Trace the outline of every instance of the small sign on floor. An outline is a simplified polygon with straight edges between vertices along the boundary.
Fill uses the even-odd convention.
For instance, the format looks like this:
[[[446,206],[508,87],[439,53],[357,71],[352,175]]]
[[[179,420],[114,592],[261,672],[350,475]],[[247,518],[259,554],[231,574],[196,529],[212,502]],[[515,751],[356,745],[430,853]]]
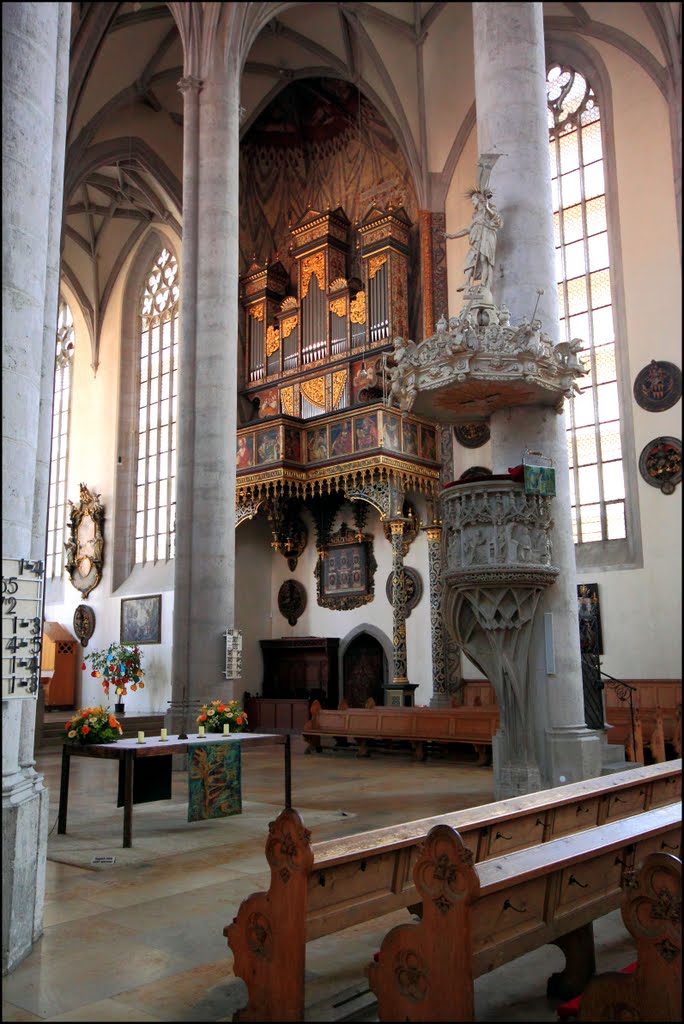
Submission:
[[[108,865],[113,865],[116,861],[116,857],[109,855],[101,855],[99,856],[94,856],[91,861],[91,864]]]

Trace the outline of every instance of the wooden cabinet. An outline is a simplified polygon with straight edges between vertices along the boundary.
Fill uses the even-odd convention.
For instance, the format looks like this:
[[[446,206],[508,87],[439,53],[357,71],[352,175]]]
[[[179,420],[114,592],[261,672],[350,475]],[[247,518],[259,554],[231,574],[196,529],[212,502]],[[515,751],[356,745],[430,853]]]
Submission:
[[[45,622],[44,626],[41,665],[41,674],[44,678],[50,671],[53,675],[45,685],[45,706],[47,710],[57,708],[72,710],[75,706],[75,696],[77,665],[80,645],[77,639],[61,624],[54,622]]]
[[[336,708],[339,701],[339,638],[298,637],[260,641],[264,666],[262,686],[262,698],[296,700],[317,698],[325,708]]]

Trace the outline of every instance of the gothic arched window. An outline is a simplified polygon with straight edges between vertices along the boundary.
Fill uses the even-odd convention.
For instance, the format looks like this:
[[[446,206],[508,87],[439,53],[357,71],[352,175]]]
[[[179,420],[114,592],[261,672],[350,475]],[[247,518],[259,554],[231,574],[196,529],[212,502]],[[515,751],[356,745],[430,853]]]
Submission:
[[[64,540],[66,523],[68,448],[72,385],[72,369],[74,350],[74,328],[72,314],[66,302],[60,301],[58,315],[56,343],[50,473],[47,534],[46,579],[60,578],[64,569]]]
[[[178,264],[167,248],[163,248],[148,271],[139,309],[140,375],[136,491],[135,564],[144,564],[165,561],[175,556],[176,471],[176,430],[178,395],[179,310]]]
[[[585,78],[570,67],[553,64],[547,74],[547,89],[557,274],[562,340],[581,339],[585,350],[582,356],[589,373],[578,381],[580,392],[569,404],[568,444],[574,541],[579,544],[626,538],[625,485],[616,360],[616,345],[613,291],[611,281],[601,116],[596,96]]]

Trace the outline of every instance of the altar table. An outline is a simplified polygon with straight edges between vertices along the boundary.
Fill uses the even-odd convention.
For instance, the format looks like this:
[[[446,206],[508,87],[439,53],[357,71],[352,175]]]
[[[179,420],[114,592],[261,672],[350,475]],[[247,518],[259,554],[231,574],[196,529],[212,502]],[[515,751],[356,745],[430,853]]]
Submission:
[[[246,747],[269,745],[284,745],[285,807],[291,808],[291,769],[290,736],[281,734],[253,733],[243,732],[226,735],[218,734],[208,734],[202,737],[194,734],[182,739],[172,734],[163,742],[160,737],[146,737],[142,743],[132,738],[122,739],[109,744],[63,745],[57,834],[66,834],[70,769],[71,758],[77,756],[116,760],[123,763],[124,783],[123,848],[130,848],[132,844],[133,791],[135,764],[137,759],[185,753],[190,745],[224,745],[237,742]]]

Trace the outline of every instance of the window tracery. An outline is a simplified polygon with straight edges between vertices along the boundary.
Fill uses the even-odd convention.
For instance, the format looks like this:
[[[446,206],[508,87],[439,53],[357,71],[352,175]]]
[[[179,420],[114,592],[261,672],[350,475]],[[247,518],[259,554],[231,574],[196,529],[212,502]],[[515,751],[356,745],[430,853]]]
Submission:
[[[179,342],[179,292],[177,259],[164,247],[148,272],[139,308],[140,326],[140,371],[136,495],[135,562],[141,564],[165,561],[175,556],[176,463]]]
[[[547,73],[548,115],[561,340],[583,339],[588,374],[580,383],[580,392],[569,406],[568,449],[570,468],[573,535],[576,544],[626,538],[625,488],[611,275],[601,118],[597,99],[588,80],[573,68],[554,63]]]
[[[66,525],[67,503],[66,493],[68,462],[68,449],[71,406],[74,341],[74,327],[72,313],[67,303],[62,300],[59,305],[56,340],[52,435],[47,534],[46,579],[60,578],[64,570],[64,540]]]

